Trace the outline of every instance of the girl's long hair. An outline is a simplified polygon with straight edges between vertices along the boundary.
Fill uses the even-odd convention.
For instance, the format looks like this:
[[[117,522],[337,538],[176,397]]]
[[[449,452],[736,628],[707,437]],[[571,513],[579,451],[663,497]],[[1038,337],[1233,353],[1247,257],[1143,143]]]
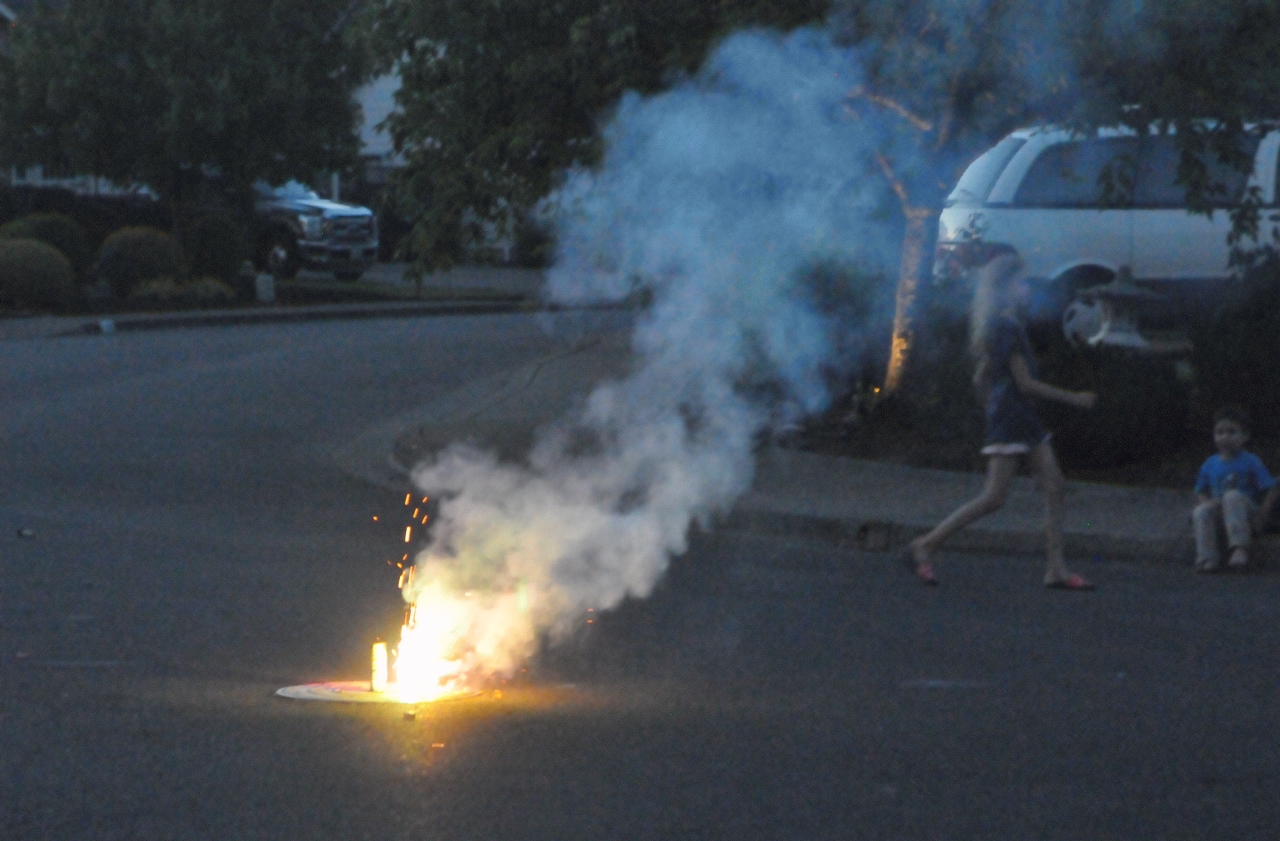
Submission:
[[[1009,249],[1001,252],[986,263],[979,271],[970,307],[970,352],[975,360],[981,361],[987,355],[987,341],[990,324],[1006,303],[1010,282],[1019,276],[1023,268],[1023,262],[1016,252]]]

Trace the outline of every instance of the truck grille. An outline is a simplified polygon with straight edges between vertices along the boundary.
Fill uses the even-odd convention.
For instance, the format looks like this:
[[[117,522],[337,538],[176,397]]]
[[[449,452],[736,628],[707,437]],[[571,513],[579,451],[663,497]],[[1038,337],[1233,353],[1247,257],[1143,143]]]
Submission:
[[[335,217],[327,220],[331,239],[342,242],[361,242],[371,239],[374,231],[372,217]]]

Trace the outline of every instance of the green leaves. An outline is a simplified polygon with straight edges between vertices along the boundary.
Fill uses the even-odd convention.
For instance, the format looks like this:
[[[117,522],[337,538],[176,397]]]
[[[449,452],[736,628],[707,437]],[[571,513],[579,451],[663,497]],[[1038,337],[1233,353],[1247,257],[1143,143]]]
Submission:
[[[175,205],[189,200],[204,175],[216,172],[233,192],[245,193],[257,177],[277,182],[351,164],[357,157],[356,108],[350,95],[366,74],[362,53],[344,40],[343,22],[351,20],[351,0],[67,0],[41,5],[15,27],[11,61],[2,83],[13,93],[0,102],[0,149],[13,165],[44,164],[64,171],[105,176],[120,183],[146,183]]]
[[[484,244],[525,225],[531,207],[550,191],[561,171],[574,164],[590,165],[600,158],[599,125],[624,91],[654,92],[675,77],[695,71],[715,39],[741,25],[772,25],[787,29],[822,17],[827,3],[726,0],[712,4],[659,0],[480,0],[389,0],[369,8],[362,28],[373,55],[383,56],[379,70],[400,72],[399,110],[386,124],[407,164],[397,184],[400,211],[416,223],[408,245],[424,269],[485,256]]]

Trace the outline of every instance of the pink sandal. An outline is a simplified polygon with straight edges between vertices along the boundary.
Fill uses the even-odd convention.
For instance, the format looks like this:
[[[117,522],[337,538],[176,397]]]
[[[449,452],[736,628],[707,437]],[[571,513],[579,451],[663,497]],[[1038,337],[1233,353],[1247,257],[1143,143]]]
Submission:
[[[922,563],[917,562],[910,547],[906,547],[900,555],[900,561],[924,586],[939,586],[939,580],[935,577],[931,563],[926,562]]]
[[[1092,591],[1096,589],[1094,584],[1077,574],[1071,574],[1065,578],[1052,582],[1047,583],[1045,587],[1049,589],[1053,589],[1075,591]]]

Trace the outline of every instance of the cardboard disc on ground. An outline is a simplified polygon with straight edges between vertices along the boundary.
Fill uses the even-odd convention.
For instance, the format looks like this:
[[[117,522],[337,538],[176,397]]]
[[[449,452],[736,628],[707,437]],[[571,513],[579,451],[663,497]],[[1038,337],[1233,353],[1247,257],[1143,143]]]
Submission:
[[[457,690],[425,701],[401,699],[395,684],[389,684],[385,692],[373,692],[368,681],[333,681],[284,687],[275,692],[278,696],[295,700],[355,703],[394,703],[399,704],[422,703],[432,703],[478,696],[481,693],[470,690]]]

